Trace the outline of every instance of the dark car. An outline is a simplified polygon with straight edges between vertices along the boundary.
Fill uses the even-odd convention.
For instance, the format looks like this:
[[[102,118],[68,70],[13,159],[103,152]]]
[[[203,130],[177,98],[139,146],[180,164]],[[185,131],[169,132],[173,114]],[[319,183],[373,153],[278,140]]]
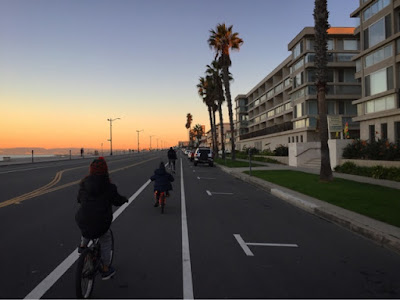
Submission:
[[[205,163],[212,167],[213,165],[213,154],[211,148],[207,147],[199,147],[201,148],[197,148],[194,154],[194,164],[196,167],[198,163]]]

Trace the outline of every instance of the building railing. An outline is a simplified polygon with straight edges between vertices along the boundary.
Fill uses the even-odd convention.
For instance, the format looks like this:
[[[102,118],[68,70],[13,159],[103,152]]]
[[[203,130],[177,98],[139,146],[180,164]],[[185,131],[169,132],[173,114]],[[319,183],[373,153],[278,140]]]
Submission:
[[[243,140],[252,138],[271,134],[285,131],[292,130],[293,128],[293,123],[291,122],[287,122],[275,125],[252,132],[245,134],[240,136],[240,140]]]

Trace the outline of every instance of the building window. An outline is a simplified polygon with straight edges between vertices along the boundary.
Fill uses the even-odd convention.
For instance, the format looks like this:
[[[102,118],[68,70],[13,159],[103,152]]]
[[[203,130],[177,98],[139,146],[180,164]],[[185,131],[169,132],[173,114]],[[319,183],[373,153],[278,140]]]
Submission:
[[[395,95],[390,95],[388,96],[368,101],[365,104],[365,112],[366,114],[371,113],[388,110],[396,108],[396,100]]]
[[[299,137],[297,135],[296,137],[296,143],[300,142],[299,141]]]
[[[327,114],[330,115],[334,115],[335,113],[335,103],[336,105],[335,101],[328,101],[326,102],[327,104],[326,103],[327,109]]]
[[[288,143],[290,143],[290,137],[288,137]]]
[[[393,67],[390,67],[386,69],[382,69],[369,75],[365,77],[365,95],[368,96],[374,95],[388,90],[393,89]]]
[[[382,123],[381,126],[381,139],[386,140],[388,138],[387,131],[387,123]]]
[[[392,45],[388,45],[375,51],[372,53],[366,56],[365,59],[364,64],[365,68],[367,68],[387,58],[392,57]]]
[[[382,41],[391,36],[391,16],[390,14],[376,22],[370,26],[365,30],[364,31],[364,50],[365,50],[377,44]]]
[[[328,39],[327,42],[327,50],[334,50],[334,40],[332,39]]]
[[[300,138],[300,142],[303,143],[303,135],[301,135]]]
[[[371,142],[375,141],[375,125],[369,125],[369,141]]]
[[[303,84],[304,82],[304,72],[301,72],[296,75],[295,76],[293,82],[293,87],[296,88]]]
[[[400,147],[400,122],[396,122],[394,123],[395,135],[395,142],[398,147]]]
[[[354,69],[339,69],[338,72],[338,82],[347,82],[351,83],[353,82],[357,82],[357,78],[356,80],[354,74]]]
[[[313,100],[309,100],[311,101],[307,101],[308,109],[308,114],[313,115],[317,115],[318,113],[318,108],[317,101]]]
[[[302,42],[299,42],[293,49],[293,59],[297,58],[303,51],[303,46]]]
[[[292,143],[294,143],[294,137],[292,137]]]
[[[370,5],[367,9],[365,9],[363,13],[363,18],[365,22],[367,20],[377,13],[390,4],[390,0],[379,0],[374,3],[375,4]]]

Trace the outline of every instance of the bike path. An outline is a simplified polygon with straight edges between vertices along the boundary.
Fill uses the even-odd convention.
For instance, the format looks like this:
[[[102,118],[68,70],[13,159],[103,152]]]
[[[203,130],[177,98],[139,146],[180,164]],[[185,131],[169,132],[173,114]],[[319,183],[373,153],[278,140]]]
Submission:
[[[226,174],[217,168],[210,168],[206,166],[194,167],[187,162],[184,174],[186,181],[186,193],[188,212],[188,220],[190,239],[194,294],[196,298],[375,298],[400,297],[400,270],[400,258],[394,253],[378,246],[372,242],[287,203],[260,189]],[[242,246],[234,236],[240,235]],[[251,252],[252,256],[246,255],[246,248]],[[282,246],[296,244],[297,247]]]

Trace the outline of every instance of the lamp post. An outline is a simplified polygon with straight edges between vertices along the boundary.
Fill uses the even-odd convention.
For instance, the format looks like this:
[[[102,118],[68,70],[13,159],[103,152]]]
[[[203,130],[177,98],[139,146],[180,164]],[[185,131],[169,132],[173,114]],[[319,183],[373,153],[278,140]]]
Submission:
[[[139,133],[145,130],[136,130],[138,137],[138,154],[140,152],[139,149]]]
[[[110,144],[110,153],[111,157],[113,155],[112,148],[112,122],[116,120],[118,120],[121,118],[116,118],[114,119],[110,118],[106,120],[110,122],[110,140],[109,138]]]
[[[154,135],[150,135],[150,152],[151,150],[151,141],[152,137],[156,136]]]
[[[157,152],[158,150],[158,142],[159,138],[157,138]]]

